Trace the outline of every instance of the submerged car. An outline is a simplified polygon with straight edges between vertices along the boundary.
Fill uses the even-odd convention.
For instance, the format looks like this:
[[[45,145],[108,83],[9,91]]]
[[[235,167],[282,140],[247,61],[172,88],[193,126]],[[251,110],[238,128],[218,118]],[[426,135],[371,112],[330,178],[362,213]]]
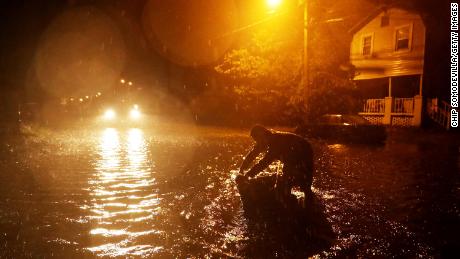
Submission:
[[[312,123],[302,125],[296,128],[296,133],[305,136],[341,142],[380,143],[385,141],[387,136],[385,127],[380,125],[373,125],[363,118],[357,115],[331,114],[327,114],[320,117],[319,119]]]
[[[100,121],[103,125],[110,126],[135,126],[140,125],[143,121],[144,117],[138,105],[134,104],[130,106],[118,106],[118,109],[114,107],[109,107],[104,110],[100,116]]]

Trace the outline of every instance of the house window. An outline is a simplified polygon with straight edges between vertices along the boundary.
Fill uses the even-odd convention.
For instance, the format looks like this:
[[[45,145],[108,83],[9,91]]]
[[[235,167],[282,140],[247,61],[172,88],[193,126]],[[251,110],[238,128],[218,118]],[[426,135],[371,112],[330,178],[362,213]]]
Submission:
[[[365,56],[371,55],[372,47],[372,36],[365,36],[364,38],[363,36],[362,47],[362,54]]]
[[[396,51],[403,50],[408,50],[410,47],[410,32],[411,34],[410,26],[405,26],[396,29],[396,36],[395,49]]]
[[[390,20],[388,15],[383,15],[381,18],[381,27],[385,27],[389,25],[389,20]]]

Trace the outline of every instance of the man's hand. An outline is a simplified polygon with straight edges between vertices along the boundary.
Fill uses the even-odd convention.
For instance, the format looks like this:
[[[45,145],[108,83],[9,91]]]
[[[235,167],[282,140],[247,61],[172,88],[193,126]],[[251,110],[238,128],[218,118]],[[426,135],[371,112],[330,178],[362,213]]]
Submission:
[[[245,156],[243,161],[240,167],[240,173],[244,173],[242,172],[247,169],[250,165],[257,157],[263,150],[263,146],[262,148],[261,146],[256,144],[250,152]]]

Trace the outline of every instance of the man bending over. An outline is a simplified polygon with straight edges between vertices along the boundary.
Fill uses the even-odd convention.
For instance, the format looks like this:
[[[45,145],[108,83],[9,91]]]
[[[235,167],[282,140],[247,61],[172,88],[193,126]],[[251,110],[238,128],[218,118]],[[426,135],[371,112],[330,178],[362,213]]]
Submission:
[[[250,135],[256,142],[254,147],[246,156],[240,168],[241,175],[257,157],[260,153],[265,152],[265,156],[246,173],[245,176],[254,177],[274,161],[279,159],[283,164],[283,173],[281,177],[278,174],[276,186],[278,191],[282,191],[285,195],[290,194],[291,190],[293,186],[299,186],[304,193],[306,198],[311,195],[311,189],[313,169],[313,152],[310,143],[300,136],[292,133],[284,132],[277,132],[271,131],[262,126],[259,125],[252,127]]]

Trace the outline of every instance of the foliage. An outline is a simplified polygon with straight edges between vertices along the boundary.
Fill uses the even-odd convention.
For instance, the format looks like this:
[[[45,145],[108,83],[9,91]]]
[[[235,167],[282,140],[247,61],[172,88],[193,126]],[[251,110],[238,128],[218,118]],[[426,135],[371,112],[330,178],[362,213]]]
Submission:
[[[241,94],[254,93],[278,92],[280,91],[285,92],[286,88],[298,82],[301,65],[301,49],[291,42],[281,41],[277,41],[273,34],[264,31],[254,35],[251,41],[244,47],[230,51],[224,58],[223,62],[215,68],[217,72],[231,79],[236,91]]]
[[[328,113],[341,113],[345,114],[350,113],[357,113],[361,107],[359,92],[353,81],[349,78],[330,73],[322,72],[316,72],[314,76],[312,85],[314,85],[310,94],[310,106],[315,108],[310,110],[309,117],[313,119]]]
[[[240,49],[233,50],[226,54],[222,63],[214,68],[221,76],[221,82],[225,82],[224,91],[228,101],[230,99],[234,101],[234,112],[237,113],[241,123],[252,123],[285,124],[289,122],[293,117],[300,116],[298,108],[294,104],[293,100],[298,93],[298,86],[300,82],[301,62],[301,51],[296,41],[281,41],[265,30],[254,35],[250,42]]]

